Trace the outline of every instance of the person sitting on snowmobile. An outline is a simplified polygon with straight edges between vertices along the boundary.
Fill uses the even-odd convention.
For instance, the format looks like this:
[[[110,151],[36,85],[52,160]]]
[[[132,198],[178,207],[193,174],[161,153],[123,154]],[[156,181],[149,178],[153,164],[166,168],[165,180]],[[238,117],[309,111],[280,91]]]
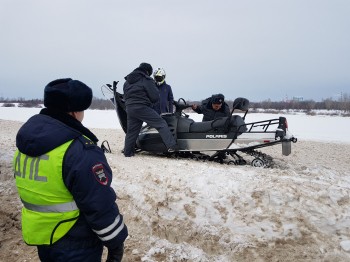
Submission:
[[[211,121],[218,118],[223,117],[227,117],[231,115],[230,109],[228,105],[224,100],[225,98],[223,94],[213,94],[212,96],[202,101],[201,105],[199,107],[196,103],[192,105],[192,109],[199,114],[203,114],[203,117],[202,122]]]
[[[154,79],[159,90],[160,100],[156,103],[155,103],[153,107],[159,114],[168,113],[172,113],[173,111],[173,103],[174,99],[172,89],[170,85],[166,83],[165,79],[166,75],[165,70],[162,68],[158,68],[154,71],[153,75]]]
[[[130,157],[134,156],[135,150],[135,144],[143,123],[144,121],[150,126],[156,128],[169,152],[174,152],[176,148],[176,142],[165,120],[152,108],[152,104],[156,103],[159,99],[159,93],[154,81],[151,77],[153,69],[151,65],[147,63],[141,63],[139,67],[134,70],[125,77],[125,82],[123,87],[125,103],[127,115],[127,130],[125,138],[124,153],[125,157]]]

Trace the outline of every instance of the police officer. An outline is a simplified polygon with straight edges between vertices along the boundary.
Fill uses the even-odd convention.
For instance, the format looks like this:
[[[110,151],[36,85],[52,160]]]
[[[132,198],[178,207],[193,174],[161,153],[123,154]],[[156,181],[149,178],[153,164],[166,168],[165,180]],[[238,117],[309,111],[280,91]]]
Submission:
[[[46,108],[42,109],[39,114],[33,116],[21,127],[16,137],[17,150],[14,157],[14,171],[19,195],[23,204],[22,213],[22,232],[24,240],[28,245],[36,245],[40,261],[101,261],[104,246],[108,247],[108,256],[107,261],[121,261],[123,254],[123,244],[128,234],[127,228],[116,204],[116,194],[111,187],[112,173],[103,152],[97,145],[98,140],[94,134],[81,123],[84,117],[84,111],[90,106],[92,99],[92,90],[86,85],[79,81],[68,78],[52,81],[46,86],[44,92],[44,104]]]
[[[169,153],[170,152],[174,152],[177,148],[175,140],[165,120],[154,110],[152,106],[159,101],[159,92],[154,81],[151,77],[153,69],[151,65],[147,63],[141,63],[139,67],[134,70],[125,77],[125,82],[123,88],[125,102],[127,115],[127,130],[125,138],[124,153],[125,157],[132,157],[135,153],[135,144],[143,123],[145,121],[148,125],[157,129]]]
[[[203,114],[203,117],[202,122],[209,121],[216,119],[220,117],[226,117],[230,116],[231,113],[228,105],[224,100],[225,98],[223,94],[213,94],[212,96],[202,101],[201,105],[199,106],[195,104],[192,105],[192,109],[199,114]]]

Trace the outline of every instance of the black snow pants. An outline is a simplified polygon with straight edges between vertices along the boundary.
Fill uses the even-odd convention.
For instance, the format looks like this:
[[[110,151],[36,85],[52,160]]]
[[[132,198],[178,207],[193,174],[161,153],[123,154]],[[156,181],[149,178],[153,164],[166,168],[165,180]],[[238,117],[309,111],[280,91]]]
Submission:
[[[153,109],[145,105],[139,104],[126,105],[127,119],[127,131],[125,139],[124,152],[124,156],[133,156],[135,152],[135,144],[143,123],[146,122],[150,126],[156,129],[159,133],[163,141],[167,148],[175,146],[176,142],[165,120]]]

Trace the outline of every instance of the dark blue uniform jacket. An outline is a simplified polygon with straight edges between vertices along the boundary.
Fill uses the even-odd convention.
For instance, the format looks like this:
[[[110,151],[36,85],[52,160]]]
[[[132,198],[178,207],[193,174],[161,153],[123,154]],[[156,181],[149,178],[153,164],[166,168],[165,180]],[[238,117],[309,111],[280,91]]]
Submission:
[[[174,99],[172,90],[170,85],[169,85],[164,81],[161,85],[157,86],[159,91],[160,99],[154,106],[154,108],[159,114],[164,113],[172,113],[173,111],[173,101]]]
[[[63,162],[63,177],[65,185],[73,196],[76,203],[80,211],[80,216],[78,220],[71,230],[58,242],[71,241],[76,241],[79,248],[79,242],[83,242],[87,245],[94,243],[101,243],[109,248],[114,248],[121,245],[128,235],[127,227],[124,225],[123,218],[120,214],[116,202],[116,196],[115,192],[111,186],[112,178],[112,172],[102,150],[96,145],[97,141],[96,137],[76,119],[65,113],[52,112],[47,109],[43,109],[41,113],[30,118],[20,129],[16,138],[16,145],[20,152],[34,157],[39,156],[54,149],[60,145],[73,139],[74,141],[66,152]],[[97,232],[108,227],[113,227],[103,234]],[[107,236],[105,240],[100,239]],[[87,139],[83,134],[91,139]],[[101,176],[101,171],[105,174]],[[97,233],[93,232],[94,229]]]

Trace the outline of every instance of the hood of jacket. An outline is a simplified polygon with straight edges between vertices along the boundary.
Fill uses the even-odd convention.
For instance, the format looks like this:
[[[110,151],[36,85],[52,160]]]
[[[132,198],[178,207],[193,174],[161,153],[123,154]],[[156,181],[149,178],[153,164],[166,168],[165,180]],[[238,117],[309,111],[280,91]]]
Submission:
[[[137,82],[142,78],[149,78],[151,79],[148,75],[141,70],[139,69],[135,69],[134,71],[129,74],[125,77],[124,78],[125,80],[131,84],[133,84]]]
[[[50,116],[50,113],[47,113],[47,109],[43,109],[40,114],[35,115],[28,120],[19,130],[16,137],[16,145],[20,152],[33,157],[36,157],[48,152],[65,143],[82,135],[82,134],[86,135],[95,142],[97,142],[97,138],[76,119],[65,113],[60,114],[63,121],[58,120],[55,114],[53,114],[55,117]]]

